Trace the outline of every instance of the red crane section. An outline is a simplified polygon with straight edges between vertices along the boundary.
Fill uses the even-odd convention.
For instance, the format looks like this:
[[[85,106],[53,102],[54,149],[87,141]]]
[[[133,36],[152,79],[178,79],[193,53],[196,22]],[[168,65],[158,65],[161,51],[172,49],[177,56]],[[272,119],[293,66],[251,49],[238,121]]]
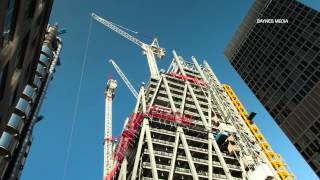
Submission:
[[[140,125],[144,117],[151,118],[156,118],[179,124],[184,126],[188,126],[192,125],[191,118],[191,116],[181,114],[180,112],[174,113],[168,108],[163,107],[159,106],[149,106],[147,109],[149,110],[145,113],[134,113],[130,116],[128,121],[120,137],[121,138],[115,137],[105,140],[118,140],[118,144],[113,154],[113,159],[117,161],[117,162],[112,171],[106,176],[105,180],[111,180],[114,175],[117,170],[117,169],[125,156],[128,149],[128,147],[132,140],[136,135],[138,128]]]

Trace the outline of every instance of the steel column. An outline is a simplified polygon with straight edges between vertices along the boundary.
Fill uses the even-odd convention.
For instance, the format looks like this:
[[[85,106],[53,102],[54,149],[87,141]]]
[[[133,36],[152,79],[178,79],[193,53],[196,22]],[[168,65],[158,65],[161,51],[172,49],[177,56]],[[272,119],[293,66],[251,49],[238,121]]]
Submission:
[[[173,175],[175,170],[175,165],[177,154],[178,149],[179,145],[179,133],[180,132],[176,131],[175,142],[173,151],[173,155],[171,161],[170,171],[169,175],[168,180],[172,180],[173,179]]]
[[[152,106],[156,97],[157,94],[161,85],[162,79],[162,77],[160,77],[160,78],[157,85],[154,93],[150,102],[150,106]]]
[[[148,148],[150,161],[152,170],[152,175],[154,180],[158,180],[158,176],[156,164],[153,148],[152,140],[150,131],[149,127],[149,123],[148,123],[147,119],[143,120],[147,123],[145,124],[146,128],[146,136]]]
[[[140,159],[142,147],[144,141],[146,125],[147,122],[144,119],[143,123],[140,133],[138,145],[136,154],[134,162],[134,164],[132,172],[131,180],[135,180],[136,178],[138,167]]]
[[[172,96],[172,94],[171,94],[169,86],[165,76],[162,74],[162,76],[165,87],[167,93],[171,108],[173,113],[176,113],[177,112]]]
[[[192,97],[198,111],[202,121],[206,129],[210,129],[208,127],[208,124],[204,115],[197,99],[195,94],[194,93],[189,81],[185,81],[185,82],[187,85],[189,91]],[[182,66],[180,62],[180,60],[175,51],[173,49],[173,53],[175,61],[176,61],[179,68],[182,74],[182,75],[186,76],[186,75]]]
[[[134,113],[137,113],[139,109],[140,104],[142,106],[142,110],[145,114],[146,110],[146,107],[145,94],[144,84],[142,84],[140,88],[139,93],[138,95],[136,104],[134,109]]]
[[[183,97],[180,110],[181,114],[183,114],[185,105],[185,103],[187,96],[187,85],[185,84],[184,88]]]
[[[127,167],[127,160],[128,159],[124,158],[121,164],[121,167],[118,180],[126,180],[126,176],[127,172],[126,173]]]
[[[190,169],[194,180],[198,180],[199,179],[198,176],[196,169],[193,162],[193,159],[188,146],[185,135],[184,134],[183,129],[180,127],[178,127],[177,130],[179,132],[181,139],[184,149],[187,159],[189,166]]]
[[[225,173],[225,176],[226,174],[228,180],[232,180],[233,179],[230,172],[229,168],[228,168],[223,156],[217,143],[214,138],[212,133],[209,133],[209,138],[212,143],[216,153],[217,153],[218,157],[219,160]]]

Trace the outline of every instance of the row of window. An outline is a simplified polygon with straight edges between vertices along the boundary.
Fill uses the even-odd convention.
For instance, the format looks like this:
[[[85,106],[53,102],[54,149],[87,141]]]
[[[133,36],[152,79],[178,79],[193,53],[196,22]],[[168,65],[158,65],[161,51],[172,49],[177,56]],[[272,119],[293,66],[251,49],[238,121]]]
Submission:
[[[320,136],[320,127],[319,118],[317,119],[319,116],[318,108],[319,110],[320,106],[319,102],[317,102],[312,98],[320,98],[320,94],[318,97],[310,97],[302,104],[292,113],[290,115],[286,120],[281,126],[285,129],[286,133],[289,135],[290,139],[297,140],[301,135],[310,125],[311,124],[312,125],[310,128],[308,137],[304,137],[299,139],[299,141],[303,141],[304,146],[305,146],[310,142],[313,137]],[[283,114],[280,114],[275,118],[279,120],[279,117]]]
[[[265,57],[269,56],[273,59],[276,57],[280,58],[284,56],[288,53],[292,57],[297,54],[302,57],[307,54],[311,57],[314,57],[318,53],[320,48],[317,46],[312,44],[311,42],[314,42],[315,39],[309,39],[311,38],[306,39],[309,35],[305,37],[301,36],[301,33],[297,33],[296,36],[289,36],[289,33],[285,33],[273,32],[269,37],[274,37],[273,39],[263,38],[263,35],[258,35],[254,36],[254,30],[249,36],[249,40],[252,35],[254,37],[249,41],[245,41],[242,46],[243,54],[252,53],[256,56],[260,58],[265,54]],[[274,34],[282,35],[282,37],[275,37]],[[241,54],[235,57],[235,58],[239,60]],[[258,34],[261,34],[260,30],[257,30]],[[262,36],[262,38],[258,37]]]
[[[300,6],[302,4],[296,4],[296,2],[288,3],[290,4],[289,6],[287,1],[285,2],[280,2],[275,5],[272,3],[270,3],[270,4],[267,10],[266,9],[267,14],[271,14],[272,17],[277,17],[281,18],[291,16],[289,15],[294,16],[302,22],[306,20],[307,19],[311,19],[316,15],[316,11],[311,9],[306,6],[305,5],[302,9]],[[315,21],[319,23],[320,22],[320,18],[316,18]]]
[[[233,60],[233,62],[234,66],[238,68],[243,65],[249,64],[253,64],[251,65],[252,67],[255,63],[256,64],[256,68],[255,69],[261,68],[264,62],[264,66],[271,66],[276,67],[277,63],[282,68],[286,67],[284,66],[292,67],[291,70],[300,60],[303,65],[304,61],[307,65],[307,62],[301,59],[311,60],[310,61],[316,56],[316,51],[309,49],[308,50],[310,51],[302,51],[300,52],[299,50],[295,51],[297,53],[294,53],[293,49],[289,49],[293,47],[288,47],[284,46],[282,50],[275,48],[276,49],[269,48],[265,48],[265,46],[262,48],[269,49],[264,52],[258,49],[254,50],[255,51],[251,50],[250,49],[247,42],[245,42],[243,46],[245,48],[241,52],[237,54]],[[317,46],[313,46],[314,50],[315,49],[319,48]],[[300,58],[295,58],[294,55],[300,56]],[[245,63],[241,62],[241,60],[245,60]],[[291,59],[289,61],[285,60],[287,59]],[[262,62],[261,59],[265,59]],[[302,56],[306,55],[306,57]]]
[[[305,84],[300,92],[301,96],[297,95],[299,102],[306,94],[306,93],[310,91],[314,85],[320,78],[320,72],[315,70],[318,69],[319,63],[317,63],[317,58],[308,65],[307,61],[302,60],[301,64],[303,65],[300,69],[307,66],[303,73],[299,75],[300,71],[299,72],[299,67],[291,73],[290,69],[293,69],[293,67],[289,68],[284,68],[282,74],[283,78],[275,74],[281,70],[272,71],[273,69],[272,67],[266,68],[268,66],[268,62],[264,60],[264,64],[262,69],[266,71],[261,78],[260,74],[264,73],[262,72],[257,73],[259,74],[255,74],[256,70],[254,70],[260,67],[251,63],[247,66],[247,69],[237,69],[240,65],[240,63],[237,63],[236,68],[241,74],[246,74],[242,76],[249,85],[250,87],[254,88],[256,92],[259,92],[259,100],[266,91],[272,91],[280,88],[280,89],[284,94],[289,88],[290,92],[294,86],[294,90],[290,94],[293,95],[295,90],[298,91],[303,84]],[[256,61],[257,64],[261,65],[261,61]],[[282,87],[279,82],[284,82]],[[269,64],[273,64],[272,60]],[[283,62],[287,62],[284,60],[280,64]],[[272,93],[269,93],[269,97]],[[277,78],[272,75],[274,74]],[[245,72],[249,72],[249,74]],[[309,79],[306,77],[310,77]],[[296,78],[302,78],[301,79]]]
[[[312,77],[307,80],[299,82],[301,81],[296,81],[293,83],[289,83],[289,77],[285,83],[280,87],[280,91],[285,95],[289,95],[287,96],[293,99],[290,100],[295,104],[297,105],[308,93],[314,86],[316,82],[318,82],[320,79],[320,72],[318,71],[314,73],[314,76],[310,76]],[[278,111],[281,111],[281,105],[277,105]],[[283,112],[285,113],[284,115],[289,113],[291,112]],[[319,77],[314,77],[317,75]]]
[[[319,152],[320,147],[319,142],[320,144],[319,136],[318,137],[309,142],[309,143],[306,147],[305,144],[300,144],[302,143],[298,141],[295,145],[299,151],[302,151],[302,155],[307,159],[310,160],[310,158],[314,157],[312,156]],[[311,132],[309,131],[308,131],[309,133]]]
[[[297,21],[301,21],[303,23],[307,21],[311,21],[311,19],[316,15],[314,14],[313,16],[309,17],[309,16],[302,21],[300,20],[294,20],[292,15],[289,18],[290,22],[294,22],[295,23],[291,23],[282,25],[272,25],[264,26],[264,24],[260,24],[255,26],[253,32],[252,31],[252,36],[256,35],[260,36],[263,39],[267,39],[267,41],[271,41],[270,37],[275,37],[274,34],[278,35],[278,37],[277,38],[272,40],[273,41],[279,41],[283,42],[288,39],[289,39],[289,34],[293,35],[291,38],[299,37],[299,35],[303,35],[304,37],[308,37],[313,33],[317,33],[315,29],[317,23],[312,22],[309,28],[309,24],[304,24],[300,26],[295,25],[300,22]],[[249,39],[253,39],[253,37],[252,37],[251,38],[249,34]],[[314,40],[314,37],[309,40]],[[315,17],[315,22],[317,18],[318,17]],[[303,32],[306,31],[306,33]],[[317,37],[316,34],[315,37]]]

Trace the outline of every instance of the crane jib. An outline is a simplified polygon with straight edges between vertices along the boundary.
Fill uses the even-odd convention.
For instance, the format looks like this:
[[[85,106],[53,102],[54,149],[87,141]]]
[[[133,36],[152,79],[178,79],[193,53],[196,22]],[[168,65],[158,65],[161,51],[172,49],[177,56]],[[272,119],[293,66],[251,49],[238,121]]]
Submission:
[[[95,20],[104,25],[107,27],[120,35],[125,38],[139,46],[143,49],[145,54],[147,58],[149,68],[151,75],[152,78],[158,79],[160,78],[158,69],[157,64],[155,59],[155,55],[160,59],[162,59],[165,54],[165,50],[164,48],[160,48],[157,39],[154,39],[150,45],[143,42],[131,35],[124,30],[122,29],[127,29],[128,31],[128,28],[123,28],[122,26],[118,26],[114,23],[100,17],[94,13],[91,13],[91,17]]]

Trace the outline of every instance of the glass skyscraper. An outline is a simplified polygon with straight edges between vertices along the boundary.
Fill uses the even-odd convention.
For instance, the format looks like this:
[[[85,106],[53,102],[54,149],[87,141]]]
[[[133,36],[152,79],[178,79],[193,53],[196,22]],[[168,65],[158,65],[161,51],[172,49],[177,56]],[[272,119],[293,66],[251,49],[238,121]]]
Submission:
[[[316,173],[319,177],[320,173],[320,104],[320,13],[317,11],[303,4],[293,0],[257,0],[253,5],[229,44],[225,50],[225,54],[234,68],[240,75],[291,141]]]

